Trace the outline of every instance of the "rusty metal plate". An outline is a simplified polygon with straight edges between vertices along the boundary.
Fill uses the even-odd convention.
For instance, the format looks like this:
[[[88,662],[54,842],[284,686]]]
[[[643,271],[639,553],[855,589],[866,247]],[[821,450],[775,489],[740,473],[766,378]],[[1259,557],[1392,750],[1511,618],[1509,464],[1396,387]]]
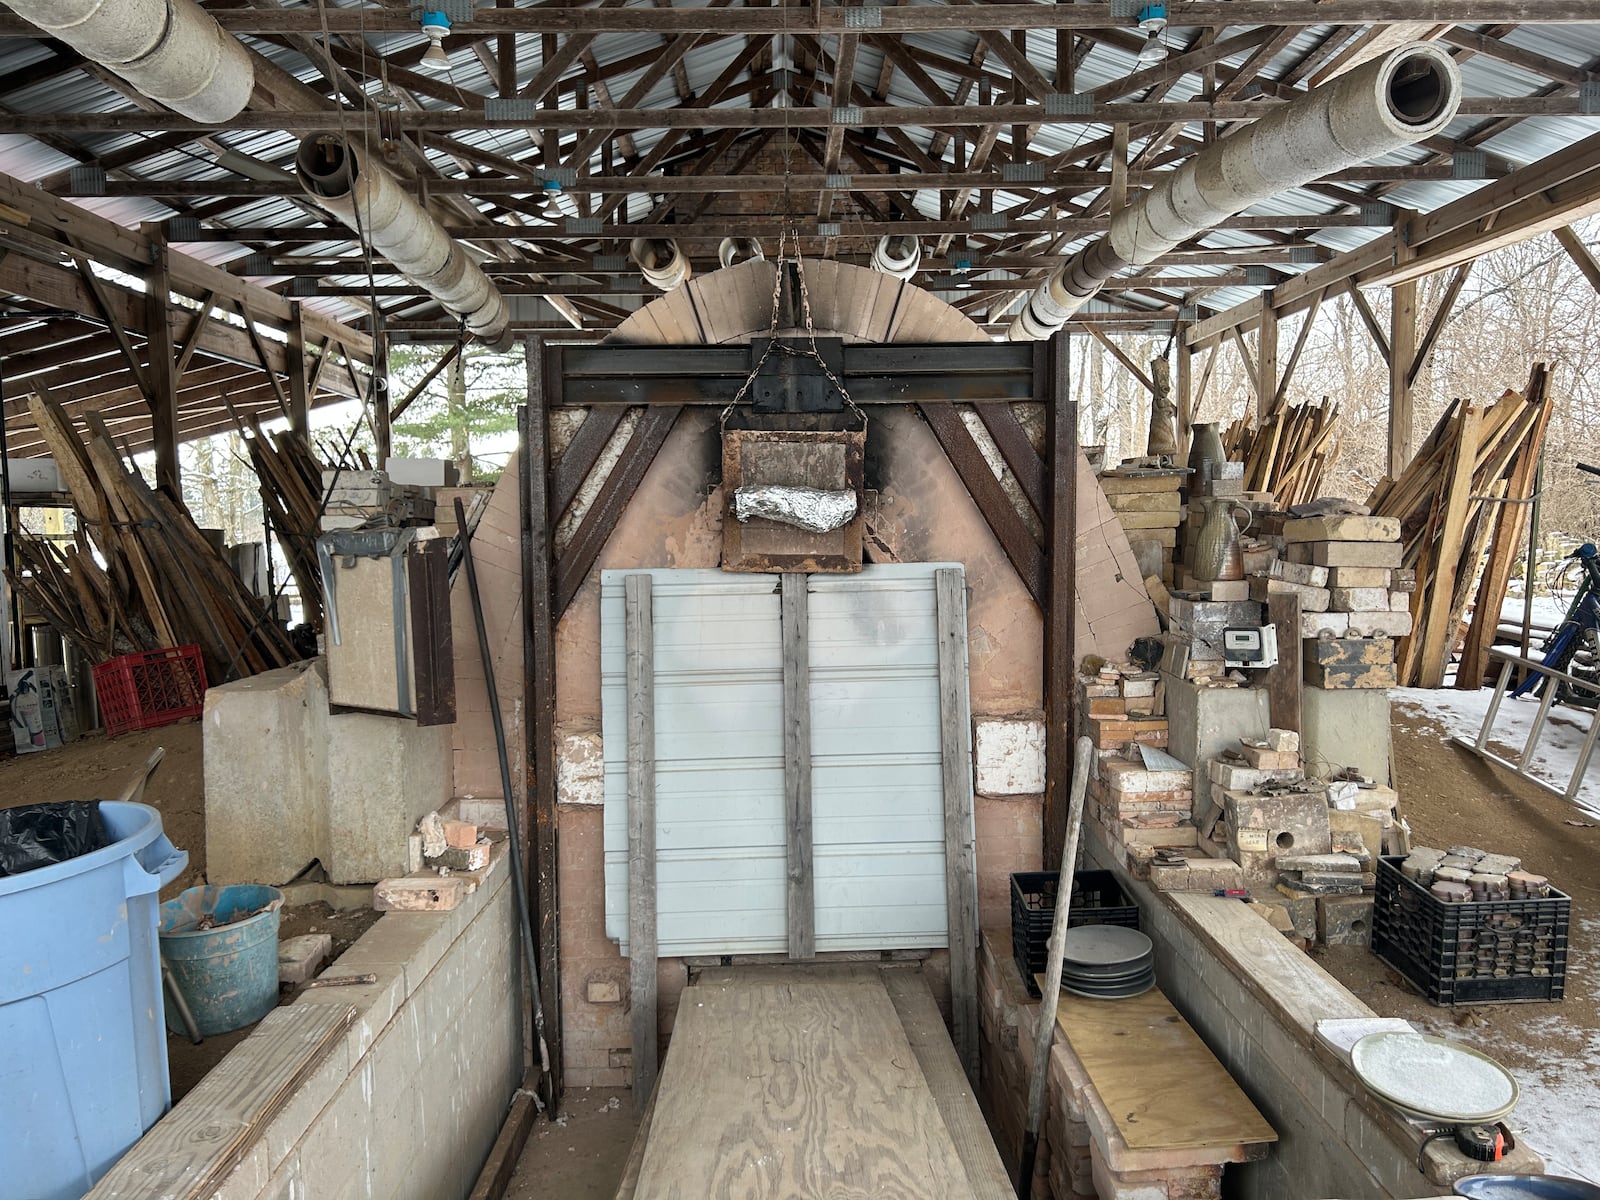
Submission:
[[[862,569],[862,547],[865,432],[731,429],[723,434],[724,534],[723,570],[737,572],[856,573]],[[739,486],[780,485],[854,491],[859,499],[856,516],[840,529],[820,535],[759,517],[741,523],[732,513],[732,498]]]

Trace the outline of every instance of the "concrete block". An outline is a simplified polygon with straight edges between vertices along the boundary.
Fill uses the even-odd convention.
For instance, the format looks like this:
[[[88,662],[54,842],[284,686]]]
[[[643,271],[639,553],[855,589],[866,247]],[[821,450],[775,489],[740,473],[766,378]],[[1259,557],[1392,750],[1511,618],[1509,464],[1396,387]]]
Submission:
[[[1090,717],[1089,722],[1089,735],[1096,749],[1115,749],[1133,743],[1162,748],[1169,744],[1169,727],[1167,719],[1125,719],[1101,717]]]
[[[278,949],[279,984],[300,985],[315,977],[323,962],[332,952],[332,938],[329,933],[299,935],[280,941]]]
[[[1320,588],[1329,586],[1329,568],[1277,559],[1269,572],[1270,577],[1293,583]]]
[[[1246,744],[1242,744],[1240,749],[1251,768],[1266,771],[1300,770],[1298,748],[1283,750]]]
[[[379,881],[373,888],[373,907],[379,911],[430,912],[444,912],[454,910],[468,894],[468,879],[460,875],[440,876],[431,872],[415,876],[403,876]]]
[[[1186,763],[1202,763],[1219,757],[1223,751],[1236,747],[1241,738],[1263,738],[1270,727],[1269,696],[1264,689],[1233,689],[1203,688],[1192,682],[1164,673],[1169,727],[1168,752]],[[1212,804],[1213,786],[1206,772],[1195,772],[1195,810],[1197,817],[1208,814]]]
[[[1408,588],[1398,588],[1389,593],[1390,602],[1389,606],[1391,611],[1398,612],[1410,612],[1412,596],[1415,590],[1415,582],[1413,578]]]
[[[1044,725],[1043,720],[1029,717],[1013,718],[975,717],[974,750],[977,793],[994,796],[1042,794],[1045,790]],[[1098,713],[1091,707],[1090,715],[1122,716],[1126,712],[1119,697],[1114,703],[1114,709]],[[1109,699],[1103,698],[1097,702],[1105,705]]]
[[[1268,890],[1278,881],[1278,856],[1287,853],[1309,854],[1328,853],[1332,846],[1325,797],[1321,792],[1259,796],[1233,791],[1221,792],[1230,854],[1242,867],[1247,885],[1255,889]]]
[[[1287,885],[1279,884],[1275,889],[1277,894],[1271,898],[1274,903],[1281,904],[1292,923],[1295,936],[1310,941],[1316,940],[1318,929],[1318,897],[1305,894]]]
[[[1223,628],[1239,626],[1257,626],[1263,623],[1262,606],[1254,600],[1230,601],[1192,600],[1173,595],[1169,604],[1169,616],[1176,627],[1209,644],[1221,645]]]
[[[1393,572],[1388,568],[1378,567],[1341,566],[1325,569],[1328,585],[1333,588],[1371,588],[1387,590],[1391,585]]]
[[[445,804],[451,793],[451,726],[423,727],[406,718],[366,713],[345,713],[328,718],[328,765],[327,835],[322,861],[333,883],[369,882],[398,874],[405,866],[407,839],[421,816]]]
[[[1295,543],[1287,546],[1287,554],[1292,560],[1312,563],[1331,568],[1344,566],[1398,568],[1402,562],[1403,548],[1399,541],[1379,542],[1347,541],[1312,541]]]
[[[1255,577],[1250,582],[1252,600],[1264,602],[1272,595],[1292,595],[1299,598],[1303,612],[1323,612],[1330,608],[1330,589],[1295,583],[1282,579]]]
[[[1182,866],[1155,864],[1150,866],[1149,883],[1162,891],[1196,892],[1209,895],[1221,890],[1241,889],[1246,886],[1242,867],[1237,861],[1191,854],[1185,858]]]
[[[1301,612],[1301,636],[1305,639],[1315,639],[1325,634],[1334,637],[1345,637],[1348,631],[1350,615],[1344,612]],[[1280,647],[1280,654],[1285,653],[1285,648]]]
[[[1329,541],[1396,543],[1400,537],[1400,523],[1397,517],[1332,515],[1326,516],[1286,520],[1283,525],[1282,535],[1287,543]]]
[[[258,883],[277,885],[290,881],[322,854],[323,808],[328,790],[328,695],[325,670],[320,659],[210,688],[205,695],[203,750],[207,880],[213,884]]]
[[[1324,944],[1370,946],[1373,909],[1373,898],[1367,895],[1319,896],[1316,902],[1318,917],[1318,937]]]
[[[456,871],[471,872],[483,869],[489,863],[492,847],[488,841],[474,843],[471,847],[462,848],[448,845],[438,856],[425,857],[424,866],[429,867],[441,867]]]
[[[1259,769],[1233,760],[1223,759],[1213,759],[1208,765],[1208,775],[1211,783],[1225,789],[1244,791],[1254,791],[1266,782],[1298,779],[1304,775],[1298,766],[1288,769]]]
[[[1326,667],[1341,666],[1382,666],[1393,665],[1395,661],[1393,640],[1351,637],[1342,639],[1322,638],[1303,641],[1303,658],[1308,663]]]
[[[1352,612],[1348,614],[1348,630],[1353,637],[1376,637],[1395,638],[1409,635],[1413,629],[1413,618],[1408,606],[1397,610],[1378,610],[1367,612]]]
[[[1217,601],[1247,601],[1251,599],[1250,586],[1246,579],[1227,581],[1209,581],[1204,584],[1204,589],[1210,600]]]
[[[1101,762],[1101,771],[1104,785],[1109,792],[1134,795],[1167,793],[1177,791],[1192,791],[1194,776],[1193,770],[1147,770],[1138,763],[1114,759]]]
[[[1338,587],[1330,589],[1331,597],[1331,606],[1334,610],[1350,612],[1366,612],[1386,608],[1388,604],[1389,596],[1387,589],[1382,587]]]

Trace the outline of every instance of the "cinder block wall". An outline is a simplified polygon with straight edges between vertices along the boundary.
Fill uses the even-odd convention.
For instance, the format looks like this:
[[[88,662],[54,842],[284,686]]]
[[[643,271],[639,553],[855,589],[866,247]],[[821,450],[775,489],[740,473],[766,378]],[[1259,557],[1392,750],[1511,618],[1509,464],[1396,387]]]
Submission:
[[[457,1200],[468,1195],[499,1131],[524,1071],[517,926],[509,871],[502,851],[484,884],[451,913],[388,913],[325,973],[332,975],[377,974],[373,987],[317,989],[302,994],[298,1004],[357,1004],[359,1012],[346,1040],[302,1087],[216,1194],[215,1200],[298,1200],[302,1197],[368,1197],[386,1200]]]

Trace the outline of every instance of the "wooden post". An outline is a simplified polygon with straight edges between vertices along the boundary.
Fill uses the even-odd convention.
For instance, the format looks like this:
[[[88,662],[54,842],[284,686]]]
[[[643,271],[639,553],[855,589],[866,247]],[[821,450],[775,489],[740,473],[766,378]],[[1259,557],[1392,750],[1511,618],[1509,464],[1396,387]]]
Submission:
[[[392,453],[391,419],[388,364],[387,335],[380,322],[373,332],[373,369],[371,389],[373,411],[372,417],[378,462],[374,465],[381,470],[385,459]]]
[[[550,1065],[548,1105],[558,1102],[563,1080],[560,973],[559,844],[556,801],[554,751],[555,660],[554,651],[552,522],[549,507],[548,409],[541,340],[533,337],[526,345],[527,403],[519,412],[522,513],[522,549],[526,734],[524,750],[525,799],[528,806],[530,893],[534,897],[541,1005],[545,1016]]]
[[[967,677],[966,597],[963,571],[944,567],[935,572],[947,909],[947,920],[954,1043],[971,1082],[977,1083],[979,1030],[976,973],[978,921],[974,835],[973,765]]]
[[[152,263],[145,273],[145,320],[148,388],[147,399],[151,413],[157,486],[175,499],[181,499],[181,469],[178,456],[176,349],[171,326],[169,249],[164,237],[150,236]]]
[[[1265,681],[1269,696],[1269,714],[1272,727],[1300,732],[1302,727],[1303,679],[1301,628],[1301,601],[1296,595],[1270,595],[1267,602],[1268,621],[1275,627],[1278,647],[1278,663],[1267,671]]]
[[[1420,646],[1416,685],[1425,688],[1441,688],[1447,659],[1455,645],[1458,624],[1449,619],[1462,551],[1476,457],[1481,437],[1483,409],[1469,404],[1462,408],[1457,446],[1443,503],[1432,582],[1412,643]],[[1403,677],[1400,684],[1410,685]]]
[[[1176,409],[1176,443],[1181,458],[1186,448],[1193,416],[1193,369],[1194,349],[1187,343],[1188,323],[1179,323],[1176,329],[1175,344],[1177,356],[1174,398]]]
[[[1065,837],[1072,755],[1076,661],[1076,515],[1078,452],[1076,406],[1069,397],[1068,335],[1062,332],[1040,347],[1046,364],[1036,367],[1035,378],[1047,415],[1047,451],[1049,507],[1045,637],[1046,790],[1044,800],[1044,861],[1051,861]]]
[[[1391,325],[1388,350],[1389,380],[1388,475],[1398,480],[1414,453],[1414,419],[1411,368],[1416,355],[1416,306],[1417,282],[1410,279],[1391,288]]]
[[[1278,388],[1279,356],[1279,319],[1277,311],[1268,300],[1267,294],[1263,292],[1261,298],[1261,311],[1259,328],[1255,395],[1256,399],[1255,424],[1258,428],[1271,413]]]
[[[654,679],[653,674],[653,623],[651,577],[647,574],[631,574],[624,577],[625,603],[629,929],[629,963],[634,1107],[641,1113],[653,1094],[657,1070],[657,972]]]
[[[789,958],[808,959],[815,958],[815,912],[812,855],[813,839],[812,812],[807,575],[788,571],[781,576],[781,604],[784,711],[784,772]]]
[[[310,401],[306,363],[302,307],[300,301],[291,301],[288,329],[287,353],[289,417],[293,432],[309,440],[309,413]]]

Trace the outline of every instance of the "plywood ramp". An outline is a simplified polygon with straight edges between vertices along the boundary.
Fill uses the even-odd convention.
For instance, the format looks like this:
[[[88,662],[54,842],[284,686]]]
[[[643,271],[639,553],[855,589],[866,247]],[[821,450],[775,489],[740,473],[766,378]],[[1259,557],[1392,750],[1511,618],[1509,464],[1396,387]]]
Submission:
[[[627,1180],[619,1196],[671,1200],[928,1200],[996,1200],[1014,1195],[921,974],[901,969],[888,981],[873,967],[730,967],[705,972],[681,997],[670,1049],[660,1078],[636,1178]]]

